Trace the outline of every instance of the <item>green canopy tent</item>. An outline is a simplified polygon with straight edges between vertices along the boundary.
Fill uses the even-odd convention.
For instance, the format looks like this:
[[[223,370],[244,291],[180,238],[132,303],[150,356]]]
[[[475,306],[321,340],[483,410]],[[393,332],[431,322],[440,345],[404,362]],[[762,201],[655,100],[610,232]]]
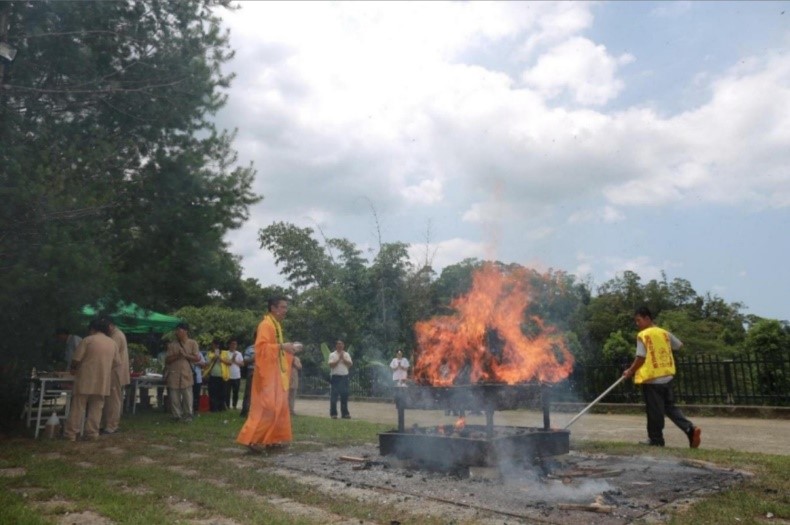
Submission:
[[[182,319],[175,317],[146,310],[133,303],[119,303],[114,312],[110,314],[117,326],[125,333],[135,333],[139,334],[152,332],[157,333],[165,333],[173,330]],[[89,318],[97,317],[100,313],[100,311],[90,306],[84,306],[82,309],[82,315]]]

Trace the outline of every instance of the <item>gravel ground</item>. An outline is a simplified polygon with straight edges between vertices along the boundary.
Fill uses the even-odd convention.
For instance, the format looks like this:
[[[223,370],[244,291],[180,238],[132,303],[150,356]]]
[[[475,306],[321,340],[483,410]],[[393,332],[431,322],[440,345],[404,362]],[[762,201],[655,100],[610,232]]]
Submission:
[[[356,488],[401,495],[404,510],[425,505],[426,501],[448,503],[465,510],[472,509],[500,518],[499,522],[556,523],[625,524],[639,518],[662,521],[670,510],[685,505],[698,498],[730,488],[749,474],[723,469],[702,462],[657,458],[646,455],[635,457],[618,457],[598,454],[592,455],[573,452],[528,467],[472,468],[448,472],[428,471],[406,461],[380,456],[377,445],[362,446],[278,455],[271,458],[280,468]],[[444,509],[449,522],[455,521],[452,510]],[[456,516],[460,522],[465,516]]]

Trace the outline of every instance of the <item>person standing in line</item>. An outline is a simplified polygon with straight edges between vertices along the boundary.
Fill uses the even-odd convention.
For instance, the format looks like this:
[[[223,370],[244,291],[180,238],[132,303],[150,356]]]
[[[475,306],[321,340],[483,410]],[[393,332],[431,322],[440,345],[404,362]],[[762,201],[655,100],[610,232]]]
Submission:
[[[392,378],[395,385],[401,387],[406,386],[405,382],[408,376],[409,363],[407,359],[403,357],[402,351],[398,350],[395,358],[391,361],[390,366],[392,370]]]
[[[349,419],[351,418],[348,408],[349,384],[349,369],[353,363],[351,357],[345,350],[345,346],[343,340],[337,340],[335,346],[335,350],[329,355],[328,362],[330,369],[330,417],[335,420],[338,414],[337,409],[337,400],[340,399],[341,411],[341,415],[343,419]]]
[[[251,404],[248,417],[237,437],[237,442],[247,447],[254,453],[262,452],[265,448],[285,445],[293,440],[288,399],[288,394],[291,370],[294,354],[302,350],[302,344],[294,342],[285,342],[281,323],[285,318],[288,308],[287,298],[278,296],[267,300],[268,311],[258,326],[255,345],[255,378],[252,383]]]
[[[636,356],[630,367],[623,372],[623,377],[628,378],[633,377],[635,384],[642,386],[646,407],[648,440],[642,444],[664,447],[665,443],[663,433],[665,415],[686,434],[691,448],[699,448],[701,441],[701,429],[688,420],[674,402],[674,398],[672,381],[676,372],[673,352],[680,349],[684,344],[672,334],[654,325],[652,313],[645,307],[639,307],[635,313],[634,320],[638,330]]]
[[[169,343],[165,358],[166,367],[165,380],[168,390],[171,416],[174,421],[191,422],[193,415],[193,409],[192,388],[194,384],[192,366],[200,360],[200,354],[199,347],[196,341],[188,337],[189,326],[185,323],[179,323],[175,329],[176,340]]]
[[[217,339],[213,339],[210,350],[207,353],[207,364],[203,375],[208,379],[208,389],[211,412],[225,411],[226,407],[226,385],[229,378],[230,371],[229,366],[231,362],[230,357],[228,352],[220,349],[220,341]]]
[[[245,375],[245,388],[240,415],[242,417],[247,417],[249,410],[253,378],[255,374],[254,365],[255,367],[255,347],[254,342],[257,336],[257,331],[253,335],[253,343],[246,348],[243,354],[243,358],[245,365],[246,372]]]
[[[118,431],[123,407],[123,396],[125,388],[131,383],[127,340],[125,334],[117,327],[111,318],[106,318],[105,322],[109,326],[110,336],[118,346],[121,365],[113,369],[113,373],[110,393],[105,401],[102,418],[101,434],[113,434]]]
[[[204,352],[200,351],[198,353],[200,360],[192,364],[193,376],[193,385],[192,389],[193,401],[193,414],[197,414],[200,406],[200,399],[203,382],[203,367],[207,364]]]
[[[82,340],[82,338],[76,335],[70,333],[69,328],[57,328],[55,333],[56,339],[62,343],[65,343],[64,356],[65,364],[65,368],[68,372],[72,361],[74,352]],[[54,356],[54,360],[61,364],[58,356]]]
[[[228,350],[228,355],[230,360],[229,369],[229,378],[226,384],[226,402],[227,408],[237,408],[241,379],[241,367],[244,363],[243,356],[238,350],[238,340],[234,338],[229,341]]]
[[[289,387],[289,409],[291,415],[295,415],[295,399],[299,384],[299,376],[302,366],[300,359],[298,357],[294,356],[292,364],[292,368]]]
[[[70,411],[64,429],[64,439],[75,442],[83,427],[83,419],[86,415],[83,439],[92,440],[98,439],[102,413],[106,397],[110,392],[114,369],[122,365],[117,344],[109,336],[109,326],[105,321],[95,320],[90,323],[89,329],[90,335],[82,340],[73,354],[70,369],[75,376]]]

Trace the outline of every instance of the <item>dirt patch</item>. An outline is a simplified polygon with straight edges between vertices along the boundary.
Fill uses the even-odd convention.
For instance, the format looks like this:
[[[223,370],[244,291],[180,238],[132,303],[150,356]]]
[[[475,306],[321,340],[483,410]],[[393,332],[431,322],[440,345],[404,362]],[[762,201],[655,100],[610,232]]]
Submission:
[[[253,491],[247,490],[242,490],[238,492],[251,500],[274,506],[279,510],[294,517],[305,517],[323,523],[333,523],[338,524],[349,519],[311,505],[305,504],[283,497],[263,496]],[[352,522],[356,524],[365,524],[369,523],[357,519]]]
[[[95,468],[95,465],[89,462],[82,461],[76,462],[73,464],[82,468],[89,469]]]
[[[47,453],[44,453],[37,456],[40,457],[44,459],[51,460],[59,459],[63,457],[63,455],[57,452],[51,452]]]
[[[122,448],[116,447],[107,447],[103,449],[106,453],[113,455],[122,455],[126,453],[126,450]]]
[[[42,512],[48,514],[56,514],[71,513],[78,510],[77,506],[74,502],[57,498],[46,501],[38,501],[34,503],[35,507]]]
[[[187,520],[187,523],[194,525],[242,525],[237,522],[229,518],[223,517],[218,517],[214,518],[197,519]]]
[[[177,501],[169,500],[167,505],[172,509],[180,514],[193,514],[197,513],[201,511],[201,507],[195,503],[185,500],[181,500]]]
[[[331,495],[341,489],[347,496],[365,501],[375,497],[377,502],[395,503],[409,497],[408,512],[463,521],[471,519],[485,521],[488,517],[499,516],[531,521],[548,521],[556,523],[624,524],[639,519],[665,520],[671,508],[685,506],[706,495],[727,490],[743,480],[746,473],[699,462],[647,456],[625,457],[572,452],[537,465],[524,466],[502,465],[493,472],[486,472],[470,477],[469,469],[459,469],[451,473],[421,470],[417,465],[378,455],[378,446],[369,445],[311,452],[279,454],[268,459],[277,474],[289,476]],[[339,460],[341,456],[363,458],[357,462]]]
[[[198,471],[181,466],[177,465],[171,465],[166,467],[167,470],[176,474],[181,475],[187,477],[196,478],[202,476]]]
[[[26,498],[33,497],[46,490],[38,487],[18,487],[9,489],[16,494],[19,494],[22,498]]]
[[[143,464],[152,464],[157,463],[157,461],[149,457],[145,456],[140,456],[136,458],[135,457],[135,462]]]
[[[127,485],[124,481],[116,480],[109,480],[108,484],[117,488],[118,491],[125,494],[136,495],[145,495],[152,494],[153,491],[143,486],[131,486]]]
[[[0,469],[0,477],[10,478],[23,477],[26,473],[26,469],[19,467],[13,468],[6,468]]]
[[[57,517],[56,521],[57,525],[112,525],[114,522],[92,511],[85,511],[78,513],[72,513]]]

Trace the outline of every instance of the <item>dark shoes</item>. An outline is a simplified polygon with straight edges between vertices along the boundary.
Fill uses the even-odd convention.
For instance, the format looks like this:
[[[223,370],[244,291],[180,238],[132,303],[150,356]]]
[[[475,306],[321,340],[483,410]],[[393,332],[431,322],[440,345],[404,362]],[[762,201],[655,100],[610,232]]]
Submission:
[[[343,415],[342,418],[345,419],[351,419],[351,416],[349,415]]]
[[[693,427],[688,433],[689,444],[690,448],[695,448],[695,449],[699,447],[701,443],[701,429],[698,427]]]
[[[337,419],[339,417],[336,415],[331,415],[330,417],[333,419]]]
[[[114,430],[101,429],[100,432],[101,435],[111,435],[116,433],[120,431],[118,429]]]
[[[661,447],[665,446],[664,443],[650,440],[646,440],[638,442],[640,445]]]

